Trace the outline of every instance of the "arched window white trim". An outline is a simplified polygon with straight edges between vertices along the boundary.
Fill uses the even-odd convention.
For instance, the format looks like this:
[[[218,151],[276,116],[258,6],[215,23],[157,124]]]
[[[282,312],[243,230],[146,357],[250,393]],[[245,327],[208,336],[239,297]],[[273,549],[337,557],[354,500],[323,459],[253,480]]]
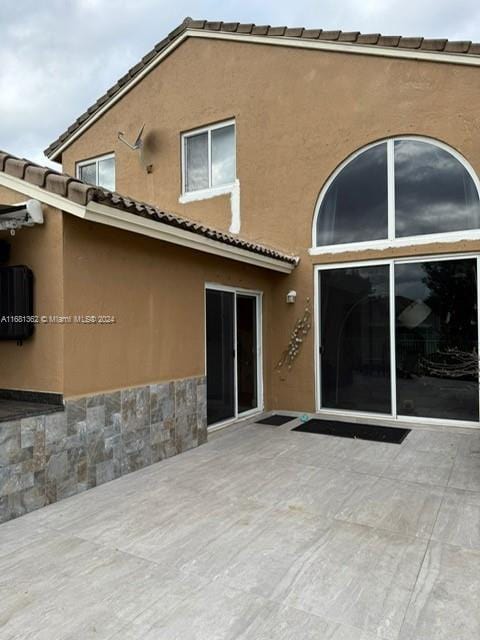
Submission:
[[[433,242],[449,242],[467,239],[480,239],[480,227],[461,230],[396,237],[395,230],[395,158],[394,154],[395,142],[400,141],[416,141],[425,143],[441,149],[446,152],[460,163],[471,178],[477,193],[480,198],[480,181],[475,171],[465,158],[453,148],[435,139],[421,136],[400,136],[391,138],[379,140],[363,147],[352,154],[336,168],[324,185],[318,197],[313,218],[312,231],[312,246],[308,253],[312,255],[319,255],[327,253],[339,253],[349,251],[363,251],[367,249],[382,249],[427,244]],[[382,145],[387,145],[387,187],[388,229],[385,238],[361,241],[355,241],[338,244],[329,244],[317,245],[317,225],[319,213],[323,202],[331,186],[344,169],[350,165],[354,160],[369,150]]]

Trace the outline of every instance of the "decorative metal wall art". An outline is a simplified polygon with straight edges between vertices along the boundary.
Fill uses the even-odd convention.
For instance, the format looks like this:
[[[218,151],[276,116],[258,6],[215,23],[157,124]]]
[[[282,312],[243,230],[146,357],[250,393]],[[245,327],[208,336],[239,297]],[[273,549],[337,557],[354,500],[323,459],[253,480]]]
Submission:
[[[282,354],[280,359],[276,365],[276,369],[279,370],[285,367],[289,370],[291,370],[293,363],[299,354],[305,338],[311,328],[311,317],[310,298],[306,298],[306,305],[302,317],[298,319],[291,333],[289,342],[287,347]]]

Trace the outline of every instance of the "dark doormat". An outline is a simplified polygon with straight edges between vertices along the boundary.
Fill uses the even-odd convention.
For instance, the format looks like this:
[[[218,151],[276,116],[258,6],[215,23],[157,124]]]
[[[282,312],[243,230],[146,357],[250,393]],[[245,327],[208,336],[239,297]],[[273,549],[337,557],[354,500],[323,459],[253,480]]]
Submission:
[[[412,430],[402,428],[386,427],[345,422],[330,421],[317,419],[311,419],[299,426],[292,429],[292,431],[296,431],[328,435],[350,438],[391,443],[400,444]]]
[[[256,424],[262,424],[274,426],[280,426],[297,418],[294,416],[290,416],[275,414],[256,422]]]

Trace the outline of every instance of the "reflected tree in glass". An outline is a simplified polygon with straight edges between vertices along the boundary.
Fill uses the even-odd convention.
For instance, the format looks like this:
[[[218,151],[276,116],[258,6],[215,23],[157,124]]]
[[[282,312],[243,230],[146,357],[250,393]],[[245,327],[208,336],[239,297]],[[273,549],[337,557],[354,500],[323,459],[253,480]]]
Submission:
[[[400,264],[395,265],[397,402],[399,414],[406,415],[474,421],[478,420],[478,373],[469,371],[460,376],[449,375],[447,369],[454,364],[454,352],[475,355],[478,351],[476,285],[476,260],[466,259]]]

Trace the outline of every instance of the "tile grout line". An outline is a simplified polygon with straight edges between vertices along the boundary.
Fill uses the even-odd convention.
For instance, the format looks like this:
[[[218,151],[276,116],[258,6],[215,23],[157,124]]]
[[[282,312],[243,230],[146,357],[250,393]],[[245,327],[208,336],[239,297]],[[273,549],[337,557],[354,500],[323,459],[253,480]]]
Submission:
[[[432,537],[437,522],[443,505],[445,500],[445,496],[456,459],[459,452],[459,444],[457,448],[445,487],[443,487],[443,493],[437,513],[426,545],[424,554],[417,573],[405,611],[400,627],[398,638],[401,635],[415,591],[421,573],[425,563],[426,558],[432,542],[436,542]]]

